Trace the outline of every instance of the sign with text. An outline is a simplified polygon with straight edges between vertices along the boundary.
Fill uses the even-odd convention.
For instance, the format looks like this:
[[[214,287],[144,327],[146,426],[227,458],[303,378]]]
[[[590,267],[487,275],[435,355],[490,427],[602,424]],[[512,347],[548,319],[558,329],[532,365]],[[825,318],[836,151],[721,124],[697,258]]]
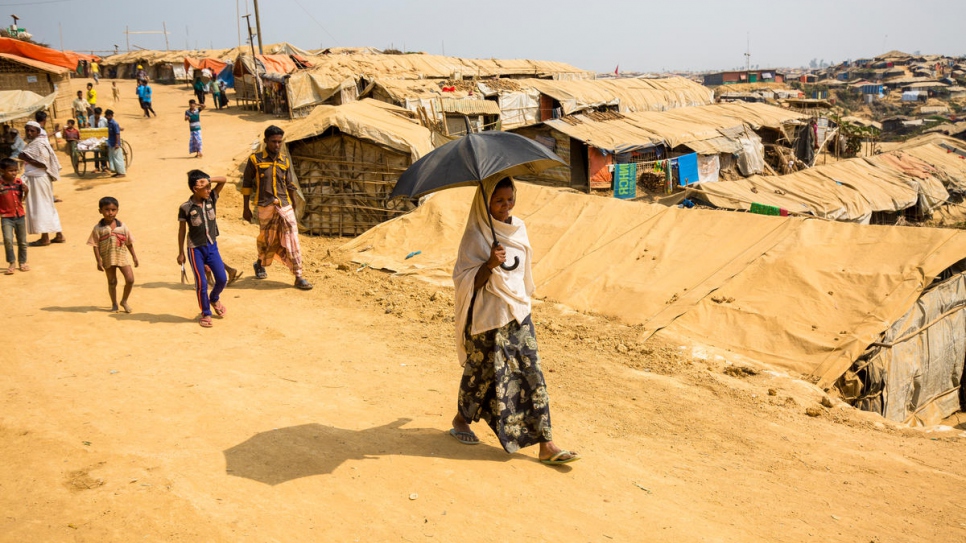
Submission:
[[[631,199],[636,197],[637,167],[637,163],[631,163],[627,164],[614,164],[614,197],[621,199]]]

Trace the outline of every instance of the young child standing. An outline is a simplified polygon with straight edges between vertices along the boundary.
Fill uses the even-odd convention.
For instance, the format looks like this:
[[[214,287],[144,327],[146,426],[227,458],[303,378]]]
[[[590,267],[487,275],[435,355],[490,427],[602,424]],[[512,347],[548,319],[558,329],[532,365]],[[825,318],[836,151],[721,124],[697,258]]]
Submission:
[[[205,107],[203,103],[199,104],[193,99],[189,101],[189,108],[185,113],[185,119],[189,124],[190,133],[189,146],[189,153],[196,153],[195,157],[199,158],[203,156],[202,151],[202,139],[201,132],[200,113]]]
[[[2,234],[8,267],[5,271],[4,275],[13,275],[15,267],[14,262],[18,262],[20,270],[24,272],[30,270],[27,261],[27,235],[24,202],[29,189],[17,175],[19,171],[19,165],[16,160],[9,158],[2,158],[0,162],[0,222],[2,222]],[[16,261],[13,246],[16,237],[17,249]]]
[[[113,102],[116,103],[120,100],[121,96],[120,93],[120,89],[117,87],[116,82],[112,81],[112,92]]]
[[[118,201],[112,197],[102,197],[99,202],[99,210],[103,218],[95,226],[86,244],[92,245],[97,264],[97,269],[106,273],[113,312],[118,312],[117,291],[117,270],[120,269],[125,280],[125,284],[120,306],[127,313],[131,313],[131,309],[127,302],[134,284],[134,277],[133,270],[128,258],[128,252],[135,268],[139,265],[133,244],[133,237],[128,227],[116,219],[119,206]]]
[[[176,261],[183,266],[186,260],[185,253],[185,242],[187,237],[188,260],[194,277],[198,302],[202,313],[199,322],[200,326],[207,328],[212,327],[212,309],[220,318],[226,314],[226,308],[219,299],[227,283],[226,271],[218,249],[216,239],[219,233],[216,221],[216,204],[222,189],[227,181],[225,177],[212,177],[200,170],[191,170],[188,174],[188,185],[193,195],[179,207],[178,219],[180,224],[178,233],[179,253]],[[208,284],[205,272],[206,267],[211,270],[215,283],[209,295]]]

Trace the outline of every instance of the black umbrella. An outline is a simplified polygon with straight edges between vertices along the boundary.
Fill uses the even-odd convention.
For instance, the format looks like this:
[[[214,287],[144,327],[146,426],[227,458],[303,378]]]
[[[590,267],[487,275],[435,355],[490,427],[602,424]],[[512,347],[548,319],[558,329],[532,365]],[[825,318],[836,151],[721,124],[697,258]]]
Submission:
[[[480,133],[472,133],[439,147],[418,160],[401,175],[390,197],[416,197],[447,188],[462,186],[481,185],[488,179],[535,174],[554,166],[567,166],[564,161],[545,147],[533,140],[510,132],[491,131]],[[501,265],[504,269],[513,270],[520,264],[517,257],[512,266]],[[492,220],[488,213],[495,246],[498,245]]]

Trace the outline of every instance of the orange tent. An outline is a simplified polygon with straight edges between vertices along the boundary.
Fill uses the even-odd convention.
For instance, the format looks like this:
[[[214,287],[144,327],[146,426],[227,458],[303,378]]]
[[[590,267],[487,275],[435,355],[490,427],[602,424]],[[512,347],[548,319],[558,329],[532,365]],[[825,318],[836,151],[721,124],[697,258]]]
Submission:
[[[15,39],[0,37],[0,53],[5,53],[39,61],[69,69],[72,71],[76,70],[80,61],[85,60],[89,61],[97,58],[90,55],[85,55],[67,51],[63,52]]]

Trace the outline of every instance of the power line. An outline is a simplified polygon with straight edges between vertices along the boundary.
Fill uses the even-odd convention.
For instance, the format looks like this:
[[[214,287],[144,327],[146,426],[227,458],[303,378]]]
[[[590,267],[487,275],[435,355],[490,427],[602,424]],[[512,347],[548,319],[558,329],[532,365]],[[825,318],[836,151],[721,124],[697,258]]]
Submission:
[[[313,21],[332,39],[336,46],[339,46],[338,41],[318,20],[297,0],[293,0]]]
[[[9,3],[0,3],[0,7],[22,6],[27,5],[49,4],[58,3],[64,3],[73,1],[75,0],[42,0],[38,1],[23,2]]]

